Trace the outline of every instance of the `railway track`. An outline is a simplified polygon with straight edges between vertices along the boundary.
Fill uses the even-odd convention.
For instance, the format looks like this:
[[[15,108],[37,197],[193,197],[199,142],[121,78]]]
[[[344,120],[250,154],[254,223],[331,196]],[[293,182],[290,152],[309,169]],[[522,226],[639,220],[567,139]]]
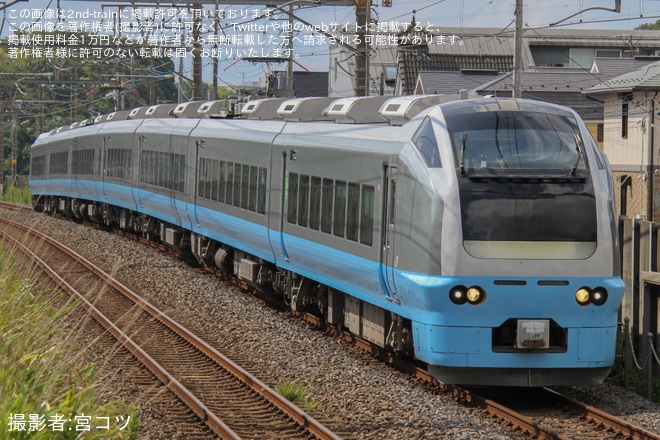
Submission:
[[[431,377],[423,367],[406,362],[377,347],[346,332],[341,332],[343,338],[415,377],[452,394],[456,399],[466,402],[501,420],[511,431],[515,438],[526,437],[545,439],[660,439],[660,435],[631,424],[613,415],[581,403],[550,389],[503,389],[489,388],[471,389],[441,384]],[[315,315],[302,315],[305,320],[319,326],[322,324]],[[334,333],[339,329],[332,329]]]
[[[490,389],[479,390],[479,396],[488,404],[494,406],[497,416],[508,422],[517,423],[520,429],[540,439],[623,439],[656,440],[660,439],[660,435],[631,424],[620,418],[592,406],[587,405],[549,388],[515,389],[502,389],[494,388]]]
[[[175,322],[90,262],[63,245],[30,228],[1,218],[2,235],[16,244],[20,251],[28,255],[64,290],[79,297],[83,307],[153,373],[169,389],[177,395],[220,438],[237,439],[241,438],[334,439],[338,438],[335,434],[246,371]]]
[[[512,430],[536,439],[557,440],[602,440],[609,439],[660,440],[660,435],[630,423],[614,415],[578,401],[549,388],[471,388],[442,384],[429,375],[425,367],[394,356],[390,353],[371,343],[342,330],[332,329],[338,332],[347,340],[396,368],[406,372],[416,378],[453,395],[457,399],[467,402],[500,419]],[[316,325],[322,325],[316,316],[306,314],[303,319]]]

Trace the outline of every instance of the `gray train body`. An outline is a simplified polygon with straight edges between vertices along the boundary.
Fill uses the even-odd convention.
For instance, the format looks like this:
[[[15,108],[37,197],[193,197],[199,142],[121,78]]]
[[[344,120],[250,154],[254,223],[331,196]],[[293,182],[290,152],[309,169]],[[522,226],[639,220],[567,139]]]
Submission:
[[[622,296],[612,184],[608,163],[576,113],[563,107],[533,101],[493,98],[461,100],[443,95],[389,98],[263,100],[247,102],[240,115],[222,102],[196,103],[136,109],[42,134],[32,147],[31,182],[35,208],[135,231],[192,255],[202,264],[215,265],[253,286],[286,295],[294,309],[313,307],[327,320],[405,356],[413,356],[427,363],[438,380],[453,383],[525,386],[599,382],[606,376],[614,361],[617,315]]]

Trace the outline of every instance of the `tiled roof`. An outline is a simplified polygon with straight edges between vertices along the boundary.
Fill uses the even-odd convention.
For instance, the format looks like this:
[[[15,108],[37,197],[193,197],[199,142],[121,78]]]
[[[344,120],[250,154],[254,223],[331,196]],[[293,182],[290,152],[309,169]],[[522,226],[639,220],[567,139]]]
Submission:
[[[415,91],[420,94],[451,94],[456,93],[461,89],[465,89],[469,91],[495,79],[501,75],[496,71],[474,71],[470,72],[462,71],[447,71],[443,72],[431,71],[423,71],[419,73],[418,86],[423,89]]]
[[[526,71],[522,73],[522,97],[554,103],[572,108],[585,120],[601,120],[603,115],[603,107],[602,103],[590,99],[583,94],[585,90],[602,81],[602,77],[580,69],[548,68],[537,71]],[[497,96],[511,96],[513,87],[512,73],[501,76],[488,83],[476,88],[474,91],[482,95],[490,94]]]
[[[535,71],[523,71],[521,79],[523,90],[543,92],[566,91],[579,93],[603,81],[603,77],[599,75],[591,73],[581,69],[548,68]],[[511,74],[507,74],[499,77],[494,81],[483,85],[477,88],[478,93],[493,91],[497,89],[512,89],[513,79]]]
[[[584,92],[590,94],[613,92],[628,92],[644,90],[660,90],[660,61],[656,61],[634,71],[620,75],[592,87]]]
[[[327,96],[328,92],[328,72],[316,72],[294,71],[293,74],[293,80],[294,94],[296,98],[305,97],[320,97]]]
[[[634,71],[658,60],[645,57],[641,58],[597,58],[594,59],[591,71],[594,73],[603,74],[610,78]]]
[[[513,38],[492,36],[473,36],[465,35],[453,42],[449,40],[441,40],[435,39],[433,44],[429,44],[429,54],[474,55],[501,55],[512,56],[514,51],[514,46]]]

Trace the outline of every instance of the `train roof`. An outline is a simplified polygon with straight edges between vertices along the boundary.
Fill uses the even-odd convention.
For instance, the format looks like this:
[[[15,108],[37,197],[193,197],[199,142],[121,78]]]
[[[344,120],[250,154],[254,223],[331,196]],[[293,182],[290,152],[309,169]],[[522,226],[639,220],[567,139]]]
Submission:
[[[251,100],[243,103],[230,99],[204,102],[196,101],[177,104],[164,104],[140,107],[131,110],[115,112],[54,129],[47,133],[41,134],[35,144],[43,142],[50,136],[69,131],[84,129],[85,133],[94,125],[104,124],[120,121],[131,121],[122,124],[127,131],[136,125],[141,125],[150,119],[176,118],[189,120],[210,119],[230,119],[272,121],[301,123],[316,122],[327,124],[361,125],[379,127],[401,127],[431,107],[441,105],[445,115],[497,110],[550,112],[569,116],[575,113],[565,107],[544,102],[525,99],[478,97],[464,93],[450,95],[417,95],[386,97],[382,96],[331,98],[326,97],[308,98],[268,98]],[[319,128],[305,127],[302,123],[300,127],[290,130],[301,133]],[[351,130],[355,132],[368,132],[365,126],[365,130]],[[339,127],[335,126],[336,132],[344,132]]]
[[[90,125],[126,120],[136,120],[156,118],[183,118],[187,119],[210,118],[237,118],[267,120],[279,120],[289,122],[333,122],[339,124],[387,124],[397,126],[403,125],[425,109],[431,106],[458,100],[459,94],[452,95],[417,95],[388,97],[382,96],[335,98],[329,97],[293,98],[268,98],[252,100],[242,103],[234,99],[211,101],[195,101],[177,104],[164,104],[140,107],[130,110],[113,112],[54,129],[48,134],[55,134]]]

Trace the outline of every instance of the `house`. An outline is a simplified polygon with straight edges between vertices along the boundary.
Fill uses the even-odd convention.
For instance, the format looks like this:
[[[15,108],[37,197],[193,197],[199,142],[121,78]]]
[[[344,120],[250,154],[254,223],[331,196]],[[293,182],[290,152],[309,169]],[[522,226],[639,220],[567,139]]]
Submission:
[[[652,221],[660,221],[660,160],[659,156],[660,134],[658,127],[660,108],[660,60],[593,86],[583,92],[586,96],[603,100],[604,104],[604,137],[603,148],[609,160],[618,185],[615,189],[620,213],[630,216],[643,216]]]
[[[462,89],[471,90],[490,82],[503,75],[497,69],[462,69],[458,71],[428,71],[424,70],[419,72],[413,94],[454,94]]]
[[[372,38],[372,52],[369,64],[369,95],[399,95],[414,94],[420,72],[476,70],[505,73],[513,71],[514,33],[512,29],[447,27],[438,29],[432,33],[421,32],[413,38],[401,33],[391,38]],[[558,67],[590,70],[596,58],[627,58],[660,56],[660,31],[648,30],[610,30],[549,28],[545,29],[525,29],[522,38],[523,46],[522,51],[523,71],[532,70],[544,67]],[[353,52],[341,45],[330,45],[330,96],[350,96],[354,94],[353,78],[355,66]],[[395,86],[391,87],[394,69],[396,73]],[[384,81],[389,85],[385,88]]]
[[[300,71],[293,71],[291,89],[288,88],[286,71],[275,71],[267,77],[264,86],[267,90],[268,96],[279,97],[293,97],[297,98],[310,97],[323,97],[328,96],[328,72]]]

